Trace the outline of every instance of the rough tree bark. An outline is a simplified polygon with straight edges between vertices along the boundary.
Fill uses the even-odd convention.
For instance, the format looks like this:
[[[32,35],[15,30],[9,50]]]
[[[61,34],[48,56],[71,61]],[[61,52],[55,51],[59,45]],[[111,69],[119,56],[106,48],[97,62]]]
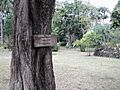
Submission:
[[[37,48],[34,47],[34,43],[33,35],[40,34],[51,34],[51,23],[54,10],[54,8],[55,0],[14,0],[14,33],[13,48],[12,52],[11,69],[11,75],[10,79],[9,90],[55,90],[55,81],[53,69],[52,60],[52,56],[51,47]]]

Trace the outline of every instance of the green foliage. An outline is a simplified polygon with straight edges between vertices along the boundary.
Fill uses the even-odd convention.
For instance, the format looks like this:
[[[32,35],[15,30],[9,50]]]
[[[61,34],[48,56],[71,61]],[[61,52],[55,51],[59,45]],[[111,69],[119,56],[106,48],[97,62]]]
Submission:
[[[5,43],[1,46],[5,49],[11,49],[11,47],[9,43]]]
[[[111,15],[111,19],[112,25],[111,24],[112,30],[111,28],[112,40],[110,42],[111,44],[116,45],[120,43],[120,0],[118,0],[118,2],[115,7]]]
[[[60,42],[65,41],[66,35],[69,31],[70,35],[74,34],[77,38],[78,39],[82,38],[84,33],[86,33],[88,29],[90,26],[90,18],[88,16],[89,11],[88,8],[89,10],[88,6],[83,3],[81,2],[83,1],[77,1],[77,0],[73,3],[66,2],[62,3],[59,4],[58,2],[56,5],[56,8],[55,13],[53,19],[52,30],[54,34],[58,35],[58,38]]]
[[[120,48],[120,43],[117,43],[116,46]]]
[[[101,36],[95,32],[91,31],[87,32],[83,37],[84,38],[82,38],[86,46],[90,47],[94,47],[99,45],[99,41],[101,40]]]
[[[111,30],[112,40],[111,38],[110,42],[112,45],[116,45],[116,44],[120,43],[120,29],[119,28],[115,28],[117,29]]]
[[[73,44],[74,48],[75,46],[80,47],[81,51],[85,51],[85,48],[88,47],[89,47],[93,48],[99,46],[99,42],[101,38],[101,36],[100,35],[95,33],[96,32],[90,31],[86,33],[81,40],[76,40]]]
[[[109,12],[108,8],[104,7],[97,8],[92,5],[84,3],[82,2],[84,1],[78,0],[74,0],[74,2],[66,2],[68,1],[61,3],[57,2],[56,5],[55,13],[53,19],[52,29],[52,33],[56,34],[57,36],[58,34],[58,38],[60,42],[64,42],[66,43],[67,39],[66,41],[66,36],[69,32],[69,35],[73,35],[75,36],[75,40],[77,39],[81,39],[86,32],[91,28],[94,22],[98,23],[102,18],[103,20],[107,18],[108,18],[108,14]]]
[[[5,24],[4,28],[5,26],[4,34],[5,42],[4,45],[5,43],[5,48],[7,48],[11,49],[12,47],[11,48],[12,44],[12,40],[13,30],[13,16],[10,12],[6,19]]]
[[[59,50],[60,46],[58,43],[57,45],[53,46],[52,49],[53,52],[57,52]]]
[[[85,52],[86,45],[84,39],[80,39],[82,40],[77,40],[74,42],[73,43],[73,47],[79,47],[81,51],[81,52]]]
[[[8,37],[12,35],[13,27],[13,15],[11,14],[9,14],[6,19],[5,26],[5,28],[4,35]]]
[[[4,0],[0,0],[0,10],[2,10],[2,1]]]
[[[117,28],[120,27],[120,0],[119,0],[113,11],[111,15],[112,26],[113,28]]]
[[[93,31],[100,35],[101,37],[101,43],[100,41],[101,44],[107,42],[109,42],[112,38],[110,27],[110,26],[111,25],[107,24],[102,25],[98,24],[97,25],[93,27]]]
[[[104,24],[104,20],[107,19],[110,13],[109,9],[105,7],[95,8],[97,7],[91,6],[90,7],[90,17],[93,22],[95,22],[95,24],[101,23],[100,24],[102,23],[101,21],[103,20],[103,25]]]
[[[111,12],[107,9],[109,8],[103,7],[102,7],[98,8],[98,10],[99,14],[103,20],[108,18],[108,14]]]

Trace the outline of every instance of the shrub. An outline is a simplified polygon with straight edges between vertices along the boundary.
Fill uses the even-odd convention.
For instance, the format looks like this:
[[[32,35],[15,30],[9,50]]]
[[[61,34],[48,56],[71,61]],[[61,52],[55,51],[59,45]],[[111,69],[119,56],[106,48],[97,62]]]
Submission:
[[[60,46],[58,43],[57,45],[53,46],[52,49],[53,52],[57,52],[59,50]]]
[[[81,52],[85,52],[86,44],[85,46],[84,39],[80,39],[82,40],[77,40],[74,42],[73,43],[73,47],[79,47]]]
[[[60,46],[66,46],[66,41],[62,41],[61,43],[60,41]]]
[[[99,38],[101,38],[100,35],[99,35],[92,31],[90,31],[86,33],[81,40],[76,40],[73,44],[74,47],[80,47],[81,52],[82,51],[85,51],[86,47],[93,48],[99,46],[100,42],[101,39]]]

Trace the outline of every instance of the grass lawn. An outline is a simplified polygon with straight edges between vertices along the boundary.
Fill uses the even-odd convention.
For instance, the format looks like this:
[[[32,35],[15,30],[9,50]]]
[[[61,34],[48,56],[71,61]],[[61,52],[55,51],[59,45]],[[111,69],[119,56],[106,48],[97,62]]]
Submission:
[[[10,59],[11,53],[7,50],[0,49],[0,90],[7,90],[8,86],[9,79],[10,73]]]
[[[54,68],[56,83],[56,90],[120,90],[120,60],[118,59],[107,58],[91,56],[86,56],[86,53],[82,53],[76,50],[62,49],[58,52],[53,52],[53,58]],[[7,90],[9,79],[10,74],[9,76],[10,71],[9,66],[10,68],[10,59],[11,53],[7,50],[2,50],[1,48],[0,53],[0,90]]]

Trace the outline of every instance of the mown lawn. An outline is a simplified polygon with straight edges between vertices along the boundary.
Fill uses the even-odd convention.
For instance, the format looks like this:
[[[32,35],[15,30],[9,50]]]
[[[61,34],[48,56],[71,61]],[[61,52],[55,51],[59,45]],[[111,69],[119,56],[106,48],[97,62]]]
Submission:
[[[10,73],[10,60],[11,52],[7,50],[0,49],[0,90],[7,90],[8,86],[9,79]]]
[[[86,56],[86,53],[82,53],[76,50],[62,49],[58,52],[54,52],[53,55],[54,70],[55,74],[56,84],[56,90],[120,90],[120,60],[118,59],[107,58],[90,56]],[[10,71],[9,66],[10,68],[10,59],[11,53],[7,50],[0,49],[0,90],[7,90],[9,79],[10,74],[9,76]]]

